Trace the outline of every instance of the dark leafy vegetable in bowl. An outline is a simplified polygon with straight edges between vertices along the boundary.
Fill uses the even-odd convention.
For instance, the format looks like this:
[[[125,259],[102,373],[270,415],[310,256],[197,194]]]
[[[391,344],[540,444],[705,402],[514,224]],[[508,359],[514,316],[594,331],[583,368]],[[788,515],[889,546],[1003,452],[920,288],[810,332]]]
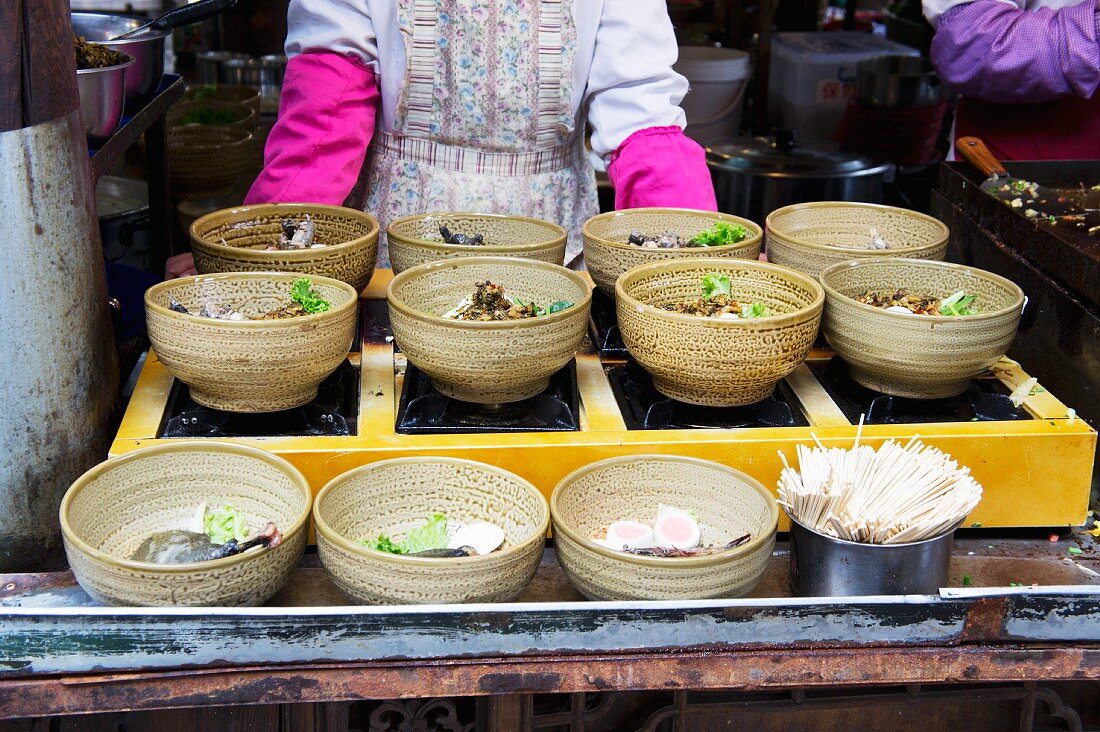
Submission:
[[[862,303],[901,314],[944,316],[967,316],[977,314],[977,310],[973,307],[977,298],[977,294],[969,294],[961,290],[942,300],[926,295],[914,295],[905,290],[898,290],[891,294],[877,291],[868,290],[856,299]]]
[[[101,68],[118,65],[126,62],[126,56],[103,45],[87,41],[83,38],[74,34],[74,47],[77,69],[82,70]]]
[[[732,280],[726,275],[712,272],[701,279],[701,298],[663,305],[663,309],[673,312],[708,317],[747,319],[763,317],[771,314],[763,302],[741,303],[732,296]]]
[[[574,305],[571,301],[557,300],[547,308],[506,295],[503,286],[487,281],[475,284],[475,292],[471,297],[465,298],[454,308],[442,317],[471,321],[497,321],[544,316],[562,311]]]

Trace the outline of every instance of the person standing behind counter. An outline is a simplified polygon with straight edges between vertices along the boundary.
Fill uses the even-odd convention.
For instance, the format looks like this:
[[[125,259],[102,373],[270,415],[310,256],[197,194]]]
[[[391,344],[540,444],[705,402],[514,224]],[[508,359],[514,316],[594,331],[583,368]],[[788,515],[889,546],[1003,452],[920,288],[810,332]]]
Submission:
[[[936,29],[930,56],[943,82],[963,95],[957,110],[955,138],[970,135],[981,138],[999,160],[1095,159],[1100,157],[1100,9],[1095,0],[923,0],[924,15]]]
[[[590,126],[593,152],[608,168],[617,208],[664,206],[716,210],[716,199],[702,148],[683,134],[685,115],[678,105],[689,88],[686,80],[672,69],[678,50],[665,0],[291,0],[288,17],[287,64],[278,120],[267,141],[264,169],[249,192],[245,203],[280,202],[353,203],[378,217],[383,227],[400,216],[446,210],[520,214],[560,223],[569,233],[568,261],[580,255],[582,223],[597,212],[595,175],[584,149],[585,125]],[[193,267],[186,255],[173,261],[170,273],[183,274]],[[348,198],[360,176],[366,196]],[[388,266],[388,251],[380,246],[379,266]]]

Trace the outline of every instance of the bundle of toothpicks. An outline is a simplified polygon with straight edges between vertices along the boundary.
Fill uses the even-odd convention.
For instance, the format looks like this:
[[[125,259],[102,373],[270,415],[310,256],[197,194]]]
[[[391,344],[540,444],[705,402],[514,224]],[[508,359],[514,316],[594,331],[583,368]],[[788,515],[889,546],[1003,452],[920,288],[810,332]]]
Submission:
[[[878,449],[860,444],[863,422],[862,416],[852,449],[826,448],[814,434],[815,447],[799,445],[797,449],[799,470],[792,468],[781,451],[784,468],[779,479],[779,502],[797,522],[817,532],[848,541],[879,544],[911,543],[936,537],[950,531],[974,509],[981,499],[982,488],[964,467],[936,448],[923,444],[916,435],[904,446],[891,438]]]

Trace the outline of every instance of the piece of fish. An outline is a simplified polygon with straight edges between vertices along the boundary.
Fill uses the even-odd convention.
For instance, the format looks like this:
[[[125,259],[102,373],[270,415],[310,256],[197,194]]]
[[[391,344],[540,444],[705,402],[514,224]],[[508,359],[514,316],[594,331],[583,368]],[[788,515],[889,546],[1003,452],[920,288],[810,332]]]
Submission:
[[[169,294],[168,299],[169,305],[169,309],[176,312],[185,314],[189,314],[188,309],[184,306],[173,296]]]
[[[665,547],[631,548],[624,547],[621,551],[635,555],[668,558],[688,557],[713,554],[731,549],[746,543],[752,539],[751,534],[746,534],[720,547],[707,546],[690,549],[678,549]]]
[[[443,548],[424,550],[424,551],[412,553],[406,556],[437,558],[452,558],[472,556],[477,556],[477,552],[472,546],[464,546],[456,548]]]
[[[274,524],[269,522],[265,528],[256,536],[243,542],[232,539],[224,544],[214,544],[207,534],[183,530],[173,530],[154,533],[145,540],[130,557],[134,561],[148,562],[158,564],[178,564],[209,561],[239,554],[255,546],[273,548],[281,544],[282,536]]]

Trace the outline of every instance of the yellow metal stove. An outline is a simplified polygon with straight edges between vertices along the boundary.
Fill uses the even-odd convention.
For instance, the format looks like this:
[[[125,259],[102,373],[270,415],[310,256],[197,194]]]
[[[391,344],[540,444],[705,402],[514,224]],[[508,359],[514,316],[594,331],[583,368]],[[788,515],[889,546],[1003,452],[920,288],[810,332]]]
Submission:
[[[590,341],[571,366],[558,374],[545,394],[519,404],[486,409],[453,401],[436,393],[425,376],[407,363],[391,342],[384,293],[392,273],[379,270],[362,298],[359,349],[322,387],[317,399],[306,407],[272,415],[236,415],[212,411],[191,402],[186,387],[175,380],[150,350],[110,453],[114,455],[170,439],[199,438],[249,443],[282,456],[301,469],[316,491],[336,475],[362,464],[400,456],[447,455],[496,464],[526,478],[548,495],[561,477],[578,467],[600,459],[627,454],[664,453],[699,457],[726,463],[774,487],[781,468],[780,451],[793,460],[796,445],[818,439],[828,445],[851,445],[861,413],[868,416],[861,438],[872,445],[889,438],[908,440],[914,433],[969,466],[986,493],[971,520],[984,527],[1051,527],[1082,524],[1086,516],[1097,433],[1041,385],[1033,387],[1019,408],[1007,396],[1030,378],[1019,364],[1005,359],[959,398],[926,402],[898,399],[868,391],[852,382],[842,361],[826,350],[813,350],[809,359],[782,383],[772,398],[748,407],[733,409],[698,408],[668,400],[654,390],[648,376],[629,359],[617,338],[612,305],[596,293]]]

